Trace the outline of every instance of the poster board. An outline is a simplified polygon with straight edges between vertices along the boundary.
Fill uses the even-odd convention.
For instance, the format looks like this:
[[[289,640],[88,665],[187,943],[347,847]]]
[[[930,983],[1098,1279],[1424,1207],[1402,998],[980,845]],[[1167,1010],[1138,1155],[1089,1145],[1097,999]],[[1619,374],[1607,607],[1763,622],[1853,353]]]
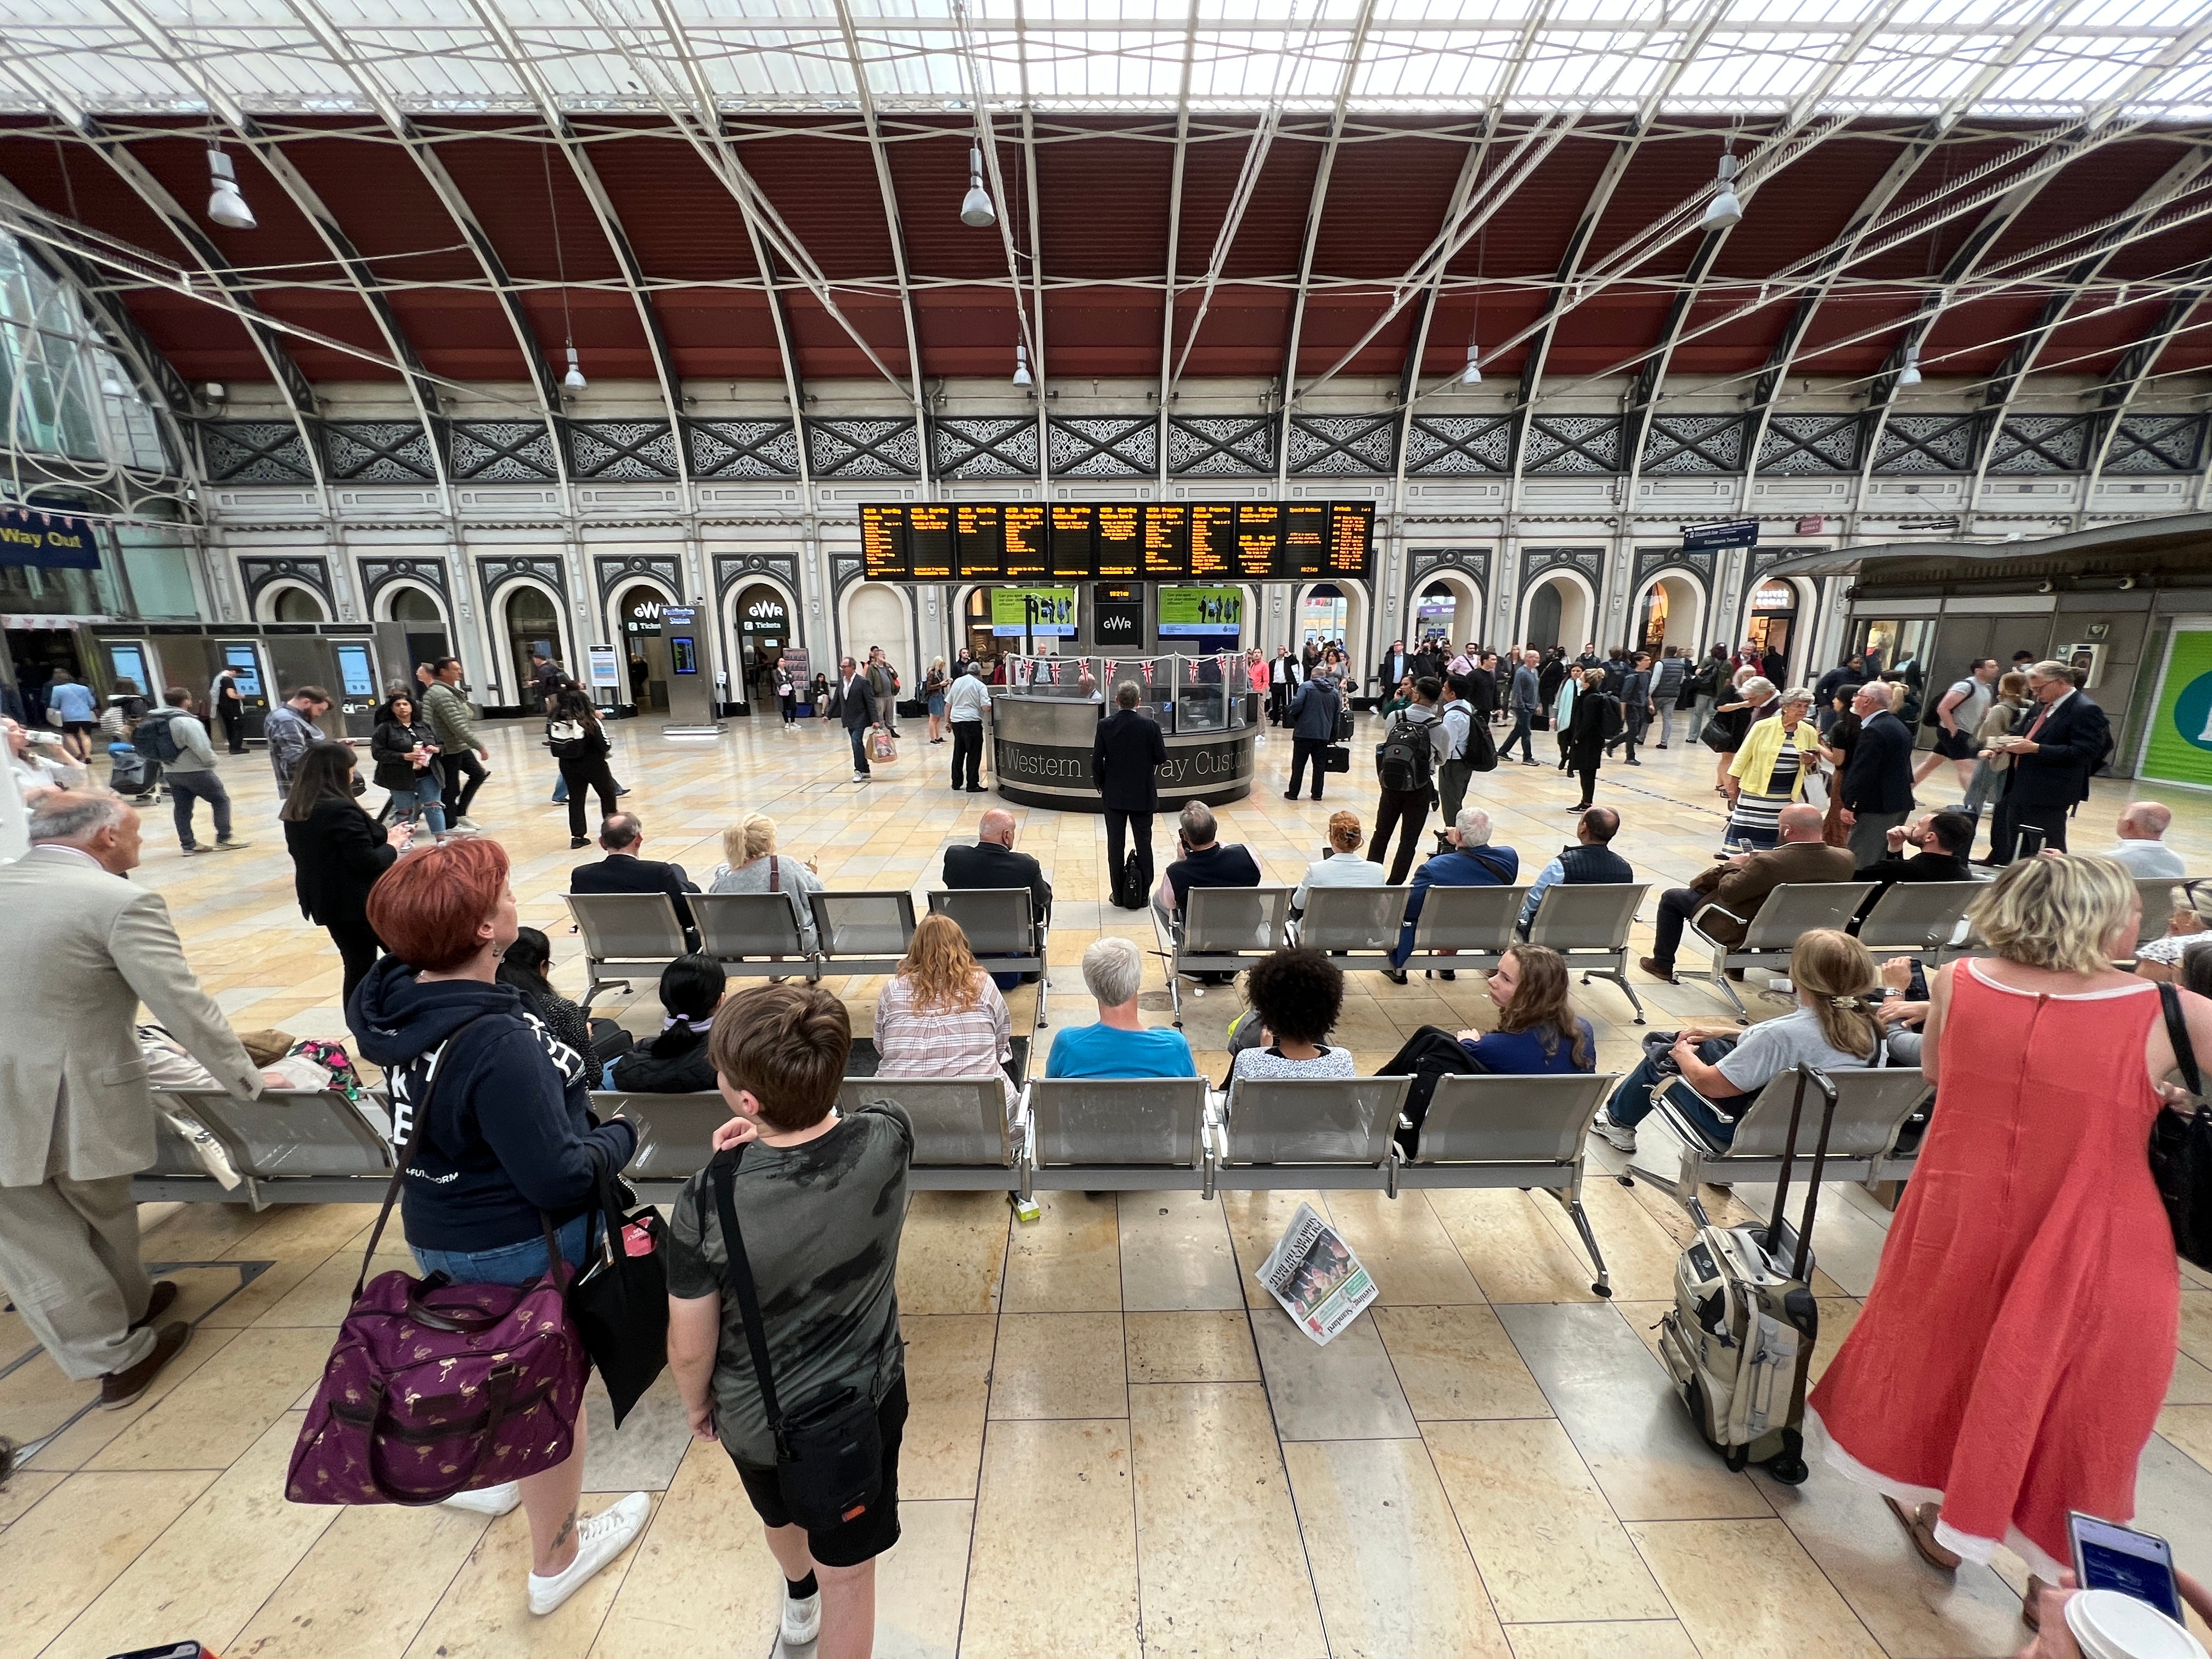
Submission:
[[[2138,772],[2145,779],[2212,789],[2212,617],[2177,617],[2168,641]]]

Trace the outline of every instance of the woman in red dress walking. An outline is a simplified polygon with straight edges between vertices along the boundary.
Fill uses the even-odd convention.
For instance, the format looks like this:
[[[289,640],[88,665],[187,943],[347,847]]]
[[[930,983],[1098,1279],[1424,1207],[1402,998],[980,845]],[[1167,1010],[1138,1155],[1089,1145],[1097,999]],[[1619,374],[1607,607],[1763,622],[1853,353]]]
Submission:
[[[1887,1239],[1871,1297],[1808,1403],[1826,1434],[1829,1462],[1884,1494],[1923,1556],[1939,1567],[1987,1559],[1999,1542],[2022,1556],[2033,1574],[2023,1612],[2032,1624],[2041,1583],[2055,1583],[2069,1557],[2067,1512],[2075,1509],[2122,1522],[2133,1518],[2137,1458],[2154,1430],[2176,1352],[2179,1285],[2172,1237],[2147,1162],[2154,1115],[2182,1092],[2162,1082],[2176,1065],[2155,986],[2110,967],[2132,952],[2141,903],[2126,871],[2102,858],[2047,856],[2016,861],[1969,912],[1996,957],[1953,963],[1935,975],[1923,1066],[1940,1100]],[[2212,1001],[2185,992],[2181,1000],[2195,1052],[2212,1059]]]

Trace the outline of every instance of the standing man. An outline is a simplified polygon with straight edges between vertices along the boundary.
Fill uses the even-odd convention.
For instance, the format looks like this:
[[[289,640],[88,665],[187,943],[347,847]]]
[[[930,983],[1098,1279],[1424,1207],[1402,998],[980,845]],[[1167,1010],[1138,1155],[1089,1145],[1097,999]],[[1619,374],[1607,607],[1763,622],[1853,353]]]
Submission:
[[[1312,767],[1312,800],[1322,799],[1325,776],[1324,755],[1335,738],[1341,702],[1336,678],[1325,671],[1309,680],[1290,701],[1287,711],[1293,724],[1293,755],[1289,782],[1284,799],[1296,800],[1309,760]]]
[[[1963,791],[1969,787],[1980,750],[1976,733],[1994,698],[1994,685],[2001,667],[1996,658],[1981,658],[1971,663],[1968,676],[1951,686],[1936,706],[1939,728],[1935,747],[1919,764],[1912,778],[1916,785],[1922,782],[1947,759],[1953,762]]]
[[[1513,672],[1510,700],[1515,724],[1500,752],[1501,761],[1509,755],[1516,742],[1522,747],[1522,765],[1536,766],[1533,753],[1532,722],[1542,702],[1538,668],[1542,658],[1538,651],[1529,648],[1522,653],[1520,665]]]
[[[1284,721],[1287,699],[1292,684],[1291,665],[1287,646],[1279,646],[1275,657],[1269,665],[1269,690],[1267,715],[1270,725],[1280,726]]]
[[[1689,664],[1675,647],[1669,647],[1652,670],[1651,699],[1659,727],[1658,749],[1663,750],[1669,747],[1673,721],[1686,682]]]
[[[1456,675],[1447,678],[1438,715],[1445,732],[1445,751],[1437,769],[1437,781],[1439,804],[1439,823],[1447,828],[1455,823],[1474,770],[1469,757],[1469,741],[1474,720],[1474,707],[1468,694],[1468,677]]]
[[[171,790],[173,821],[183,854],[191,856],[210,849],[196,842],[192,821],[195,799],[205,799],[210,807],[217,850],[230,850],[251,845],[233,838],[231,801],[217,772],[217,761],[204,724],[189,712],[190,693],[183,687],[170,687],[164,693],[165,708],[147,715],[140,723],[138,734],[142,742],[166,743],[163,773]]]
[[[1854,868],[1872,865],[1886,854],[1887,830],[1903,823],[1912,807],[1911,732],[1892,710],[1889,684],[1875,680],[1862,686],[1853,700],[1853,710],[1861,720],[1861,731],[1839,783],[1841,823],[1850,830],[1849,846]]]
[[[1443,689],[1434,678],[1425,678],[1416,682],[1413,705],[1395,714],[1386,726],[1377,750],[1378,805],[1368,858],[1377,864],[1384,863],[1393,831],[1403,824],[1399,847],[1391,862],[1389,885],[1403,884],[1413,861],[1422,826],[1435,797],[1434,780],[1446,754],[1447,733],[1436,708]]]
[[[61,714],[64,746],[79,763],[89,763],[91,753],[91,732],[98,726],[99,711],[91,690],[78,681],[69,670],[56,668],[45,693],[48,708]]]
[[[1116,712],[1100,723],[1094,738],[1091,775],[1102,796],[1109,843],[1109,884],[1115,908],[1134,910],[1145,908],[1155,876],[1151,829],[1158,805],[1158,770],[1168,761],[1164,739],[1156,722],[1137,712],[1140,695],[1134,683],[1124,682],[1115,691]],[[1125,855],[1125,837],[1134,830],[1135,879],[1130,879]]]
[[[1638,744],[1643,740],[1654,710],[1651,665],[1649,654],[1639,653],[1622,675],[1618,694],[1622,707],[1623,726],[1620,735],[1604,745],[1608,754],[1617,745],[1626,746],[1626,763],[1640,766],[1634,754]]]
[[[1994,739],[1991,752],[2002,752],[2012,759],[1994,818],[1990,862],[2002,866],[2012,862],[2021,828],[2041,829],[2048,848],[2065,852],[2067,818],[2075,805],[2087,797],[2090,774],[2112,749],[2107,714],[2074,685],[2069,665],[2054,659],[2035,662],[2027,672],[2032,708],[2021,711],[2014,733]]]
[[[952,748],[951,787],[972,793],[985,793],[978,777],[983,744],[983,715],[993,705],[981,664],[970,662],[966,672],[955,676],[946,690],[946,717],[950,723]]]
[[[838,701],[842,726],[848,737],[854,767],[852,781],[864,783],[872,779],[867,751],[867,736],[879,726],[877,701],[868,677],[861,672],[852,656],[842,658]]]
[[[297,688],[283,704],[270,712],[264,728],[279,800],[288,795],[299,762],[310,747],[327,740],[317,723],[332,705],[329,693],[317,686],[305,685]]]
[[[871,648],[866,676],[869,687],[874,697],[877,719],[896,738],[901,735],[896,726],[896,705],[900,685],[900,678],[890,664],[883,647],[878,646]]]
[[[123,878],[139,862],[139,815],[113,794],[56,791],[40,798],[29,820],[29,854],[0,870],[0,908],[9,918],[9,949],[0,955],[0,1275],[30,1331],[71,1380],[99,1380],[104,1408],[131,1405],[191,1336],[187,1322],[159,1322],[179,1293],[173,1282],[149,1283],[142,1263],[131,1177],[155,1160],[156,1120],[134,1028],[140,1003],[234,1096],[253,1098],[265,1082],[219,1008],[197,985],[161,896]]]
[[[488,775],[488,750],[477,736],[469,705],[458,689],[463,667],[458,657],[446,656],[432,663],[433,678],[425,693],[423,711],[440,743],[440,754],[450,792],[456,776],[467,780],[452,797],[447,811],[449,827],[475,833],[480,827],[468,817],[469,808]]]
[[[210,700],[214,714],[222,724],[229,753],[235,755],[246,752],[244,736],[244,704],[235,668],[226,666],[216,678],[210,687]]]
[[[1384,655],[1377,678],[1381,696],[1389,696],[1413,666],[1413,659],[1407,652],[1403,640],[1395,641]]]

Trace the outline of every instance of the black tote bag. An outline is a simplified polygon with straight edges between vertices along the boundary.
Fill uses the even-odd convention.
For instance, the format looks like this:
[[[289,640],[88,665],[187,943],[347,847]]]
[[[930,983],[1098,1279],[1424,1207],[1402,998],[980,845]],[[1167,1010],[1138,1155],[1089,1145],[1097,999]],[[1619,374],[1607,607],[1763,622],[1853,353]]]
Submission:
[[[2148,1151],[2151,1169],[2172,1225],[2178,1253],[2197,1267],[2212,1268],[2212,1108],[2201,1103],[2188,1119],[2162,1106],[2154,1121]],[[2175,988],[2161,981],[2160,991],[2166,1022],[2183,1082],[2192,1095],[2203,1096],[2202,1080]]]
[[[570,1290],[568,1306],[586,1349],[611,1396],[617,1428],[665,1367],[668,1307],[666,1227],[657,1212],[647,1206],[625,1216],[621,1205],[634,1197],[594,1152],[597,1176],[596,1200],[605,1220],[600,1248]]]

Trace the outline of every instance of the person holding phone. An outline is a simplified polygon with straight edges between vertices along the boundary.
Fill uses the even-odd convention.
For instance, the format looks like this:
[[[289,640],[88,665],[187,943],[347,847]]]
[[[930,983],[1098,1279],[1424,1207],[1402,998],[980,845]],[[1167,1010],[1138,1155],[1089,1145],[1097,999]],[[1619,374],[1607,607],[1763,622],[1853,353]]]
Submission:
[[[2051,856],[2017,861],[1978,895],[1967,915],[1995,954],[1948,964],[1932,977],[1920,1069],[1942,1091],[1861,1315],[1808,1402],[1840,1472],[1881,1492],[1924,1560],[1945,1571],[2007,1545],[2031,1568],[2022,1617],[2035,1622],[2042,1589],[2058,1583],[2069,1553],[2069,1512],[2133,1516],[2137,1461],[2158,1420],[2176,1347],[2180,1299],[2174,1240],[2145,1152],[2157,1113],[2192,1104],[2167,1079],[2177,1068],[2177,1040],[2212,1058],[2212,1000],[2182,991],[2170,1024],[2159,988],[2110,966],[2132,951],[2141,911],[2136,886],[2121,866],[2101,858]]]

